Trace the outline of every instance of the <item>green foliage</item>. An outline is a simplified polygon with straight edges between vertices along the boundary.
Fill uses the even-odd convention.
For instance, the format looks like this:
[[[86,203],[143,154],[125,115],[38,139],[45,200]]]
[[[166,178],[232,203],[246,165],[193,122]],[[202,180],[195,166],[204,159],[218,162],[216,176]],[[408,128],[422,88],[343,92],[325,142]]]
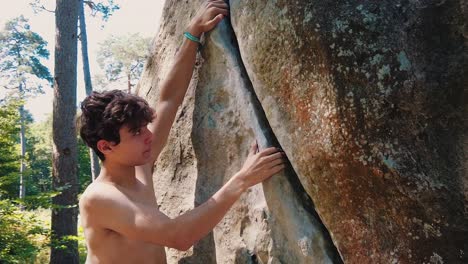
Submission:
[[[48,59],[49,53],[46,48],[47,42],[40,36],[36,33],[30,30],[30,26],[27,19],[22,16],[20,16],[6,22],[3,31],[0,32],[0,66],[0,81],[2,89],[8,91],[7,95],[0,99],[0,101],[10,105],[14,105],[19,111],[19,115],[16,119],[11,113],[13,108],[8,108],[9,112],[4,116],[7,120],[7,124],[21,124],[21,142],[27,142],[23,136],[26,125],[32,122],[32,118],[30,114],[24,110],[24,104],[23,100],[28,96],[42,92],[43,83],[52,84],[52,77],[47,67],[42,64],[41,59]],[[19,156],[16,142],[12,140],[19,132],[13,133],[6,128],[2,137],[5,140],[3,148],[8,148],[3,152],[5,163],[2,163],[0,170],[0,199],[14,197],[15,192],[13,187],[18,187],[18,179],[21,177],[26,179],[27,173],[15,173],[14,169],[24,168],[27,157]],[[21,144],[21,149],[26,144]],[[14,102],[19,99],[20,101]]]
[[[20,202],[29,209],[34,209],[39,207],[48,208],[52,208],[51,198],[59,194],[61,190],[52,190],[52,120],[50,116],[43,122],[31,124],[28,127],[26,136],[28,145],[26,159],[28,166],[25,175],[25,181],[27,192],[25,199]],[[91,183],[91,167],[88,147],[78,137],[78,162],[79,192],[83,192],[86,187]],[[17,175],[17,167],[14,169]]]
[[[85,240],[83,228],[80,225],[78,228],[78,236],[65,236],[63,237],[59,240],[52,240],[51,246],[57,248],[55,249],[68,250],[71,246],[71,244],[76,243],[78,244],[79,262],[81,263],[85,263],[86,261],[87,253],[86,240]]]
[[[112,14],[117,10],[120,9],[119,5],[115,4],[113,0],[108,0],[106,1],[84,1],[84,5],[85,4],[89,7],[91,11],[91,15],[94,16],[98,15],[98,14],[102,17],[103,21],[107,21]]]
[[[41,123],[32,124],[32,118],[23,108],[25,98],[42,91],[43,87],[52,84],[53,79],[48,69],[40,61],[48,58],[47,42],[36,33],[32,32],[27,19],[21,16],[7,22],[4,28],[0,33],[0,140],[0,263],[44,263],[49,261],[49,251],[50,247],[62,248],[68,244],[79,242],[82,263],[86,257],[86,249],[82,232],[79,237],[73,236],[51,243],[50,226],[50,208],[54,208],[51,198],[59,194],[63,189],[52,191],[52,130],[51,119]],[[20,149],[20,123],[25,124],[26,150],[24,160],[27,166],[23,176],[26,187],[26,195],[24,199],[17,199],[19,187]],[[79,149],[79,169],[81,191],[91,182],[89,155],[88,149],[80,142]],[[119,7],[109,0],[107,6],[105,1],[94,1],[93,9],[94,15],[101,13],[105,21]],[[36,213],[42,208],[48,208],[48,222],[35,218]]]
[[[26,157],[28,168],[25,174],[25,181],[27,193],[28,196],[37,196],[38,202],[42,200],[44,202],[45,196],[44,193],[51,192],[52,168],[52,120],[50,115],[44,122],[31,124],[28,127],[26,135],[27,148]],[[45,207],[44,203],[40,203],[37,206]]]
[[[90,160],[89,149],[84,143],[80,137],[78,139],[78,171],[79,189],[79,193],[82,193],[85,189],[91,182],[92,181],[91,172],[91,164]]]
[[[33,124],[31,118],[26,118],[27,122],[26,136],[27,150],[25,159],[27,166],[24,177],[27,192],[24,200],[16,200],[28,209],[34,209],[39,207],[46,208],[51,208],[51,198],[58,194],[58,191],[53,191],[51,187],[52,175],[52,120],[50,116],[43,122]],[[7,199],[14,200],[17,198],[19,186],[19,169],[20,165],[19,148],[19,114],[17,109],[21,102],[13,100],[8,100],[0,104],[0,199]],[[91,172],[89,155],[89,151],[81,139],[78,139],[78,173],[81,193],[91,182]]]
[[[101,16],[103,21],[107,21],[114,12],[121,8],[120,6],[113,1],[115,0],[99,1],[94,1],[84,0],[83,3],[89,7],[90,13],[93,17],[97,16]],[[43,4],[43,0],[33,0],[30,4],[33,9],[35,13],[45,10],[45,11],[54,12],[52,7],[47,7]]]
[[[97,76],[96,79],[102,88],[111,83],[123,78],[131,83],[132,87],[137,82],[143,70],[144,63],[148,57],[149,52],[150,38],[144,38],[137,33],[123,36],[111,36],[101,43],[98,55],[98,62],[100,66],[105,72],[105,78]]]
[[[76,247],[77,244],[79,239],[78,236],[70,235],[62,235],[61,237],[53,236],[51,236],[51,247],[52,247],[61,251],[67,251]]]
[[[87,252],[86,241],[84,235],[84,231],[83,227],[79,226],[78,229],[78,248],[80,259],[80,263],[84,263],[86,262]]]
[[[7,200],[0,200],[0,257],[1,263],[32,263],[41,249],[44,249],[48,244],[49,231],[42,221],[36,218],[34,214],[20,211],[14,204]]]
[[[34,196],[38,196],[38,201],[44,201],[33,207],[47,207],[46,197],[51,190],[51,170],[52,148],[51,138],[50,119],[44,123],[32,124],[32,118],[30,114],[24,110],[24,119],[26,127],[26,135],[27,151],[25,156],[25,160],[27,169],[24,174],[26,188],[28,196],[27,201],[30,205]],[[18,196],[19,182],[20,154],[19,147],[19,126],[20,118],[18,108],[23,102],[10,99],[0,103],[0,199],[14,199]]]
[[[17,109],[22,102],[11,100],[0,103],[0,199],[17,196],[18,188],[18,176],[20,164],[19,161],[18,138],[19,132],[19,113]]]

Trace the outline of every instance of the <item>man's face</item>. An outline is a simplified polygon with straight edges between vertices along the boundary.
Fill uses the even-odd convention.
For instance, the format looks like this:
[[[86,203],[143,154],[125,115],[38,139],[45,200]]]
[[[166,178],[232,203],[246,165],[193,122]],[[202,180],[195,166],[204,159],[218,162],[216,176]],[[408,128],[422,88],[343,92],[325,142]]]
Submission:
[[[142,165],[150,161],[152,154],[152,150],[151,146],[152,140],[152,132],[148,129],[146,124],[135,131],[130,131],[129,127],[125,126],[121,127],[119,131],[120,137],[120,143],[113,146],[112,159],[120,163],[125,164],[131,166],[137,166]]]

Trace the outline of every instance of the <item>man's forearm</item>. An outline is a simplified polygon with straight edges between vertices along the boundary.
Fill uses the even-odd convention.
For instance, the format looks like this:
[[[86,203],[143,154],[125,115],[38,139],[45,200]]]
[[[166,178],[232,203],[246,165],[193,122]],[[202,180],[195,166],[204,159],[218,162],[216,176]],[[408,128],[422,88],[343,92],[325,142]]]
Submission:
[[[166,77],[159,87],[159,99],[155,106],[156,114],[155,119],[148,126],[153,134],[152,149],[153,151],[152,158],[146,165],[146,167],[152,167],[166,143],[171,128],[178,110],[183,101],[192,76],[196,58],[196,55],[199,43],[188,39],[184,38],[182,44]],[[228,13],[228,6],[223,0],[210,0],[205,2],[187,27],[187,31],[194,36],[199,38],[203,33],[212,30]]]
[[[161,86],[160,95],[160,100],[166,102],[175,103],[178,107],[182,102],[191,79],[195,62],[198,43],[192,40],[184,39],[183,43],[178,52],[174,63],[169,73],[167,78]],[[221,0],[211,0],[205,2],[192,20],[186,30],[192,35],[198,38],[205,32],[207,32],[214,28],[224,17],[228,15],[228,4]]]
[[[177,234],[179,238],[180,246],[183,250],[186,250],[199,240],[205,236],[219,223],[226,213],[237,200],[246,188],[242,182],[233,177],[217,192],[207,201],[198,207],[174,219],[176,222]]]
[[[198,43],[188,39],[184,38],[183,43],[177,52],[175,60],[170,71],[169,72],[167,77],[161,85],[160,96],[160,101],[170,102],[174,103],[178,106],[182,104],[185,95],[192,76],[193,71],[196,58],[196,54],[198,47]],[[199,31],[189,26],[188,31],[198,37],[202,34]]]

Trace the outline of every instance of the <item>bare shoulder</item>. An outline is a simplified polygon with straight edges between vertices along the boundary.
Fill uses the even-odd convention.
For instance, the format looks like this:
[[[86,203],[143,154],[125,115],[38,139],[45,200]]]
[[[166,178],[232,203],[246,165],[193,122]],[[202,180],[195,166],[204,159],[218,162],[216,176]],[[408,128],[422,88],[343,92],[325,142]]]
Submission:
[[[95,181],[88,186],[83,193],[80,198],[80,203],[82,203],[86,204],[90,202],[108,198],[112,198],[112,194],[114,191],[115,187],[109,184]]]
[[[116,187],[110,184],[99,182],[94,182],[89,185],[81,196],[79,202],[80,212],[84,217],[89,218],[87,214],[94,215],[99,215],[102,209],[111,207],[122,200],[122,196],[119,191]]]

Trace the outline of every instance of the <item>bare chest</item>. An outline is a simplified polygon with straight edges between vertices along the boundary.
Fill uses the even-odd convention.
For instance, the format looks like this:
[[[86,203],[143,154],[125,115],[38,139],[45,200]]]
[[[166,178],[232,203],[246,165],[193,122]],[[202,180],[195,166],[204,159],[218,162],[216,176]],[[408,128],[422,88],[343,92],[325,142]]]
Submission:
[[[87,264],[96,263],[144,263],[153,264],[166,263],[166,256],[164,247],[148,243],[138,240],[134,240],[124,236],[117,232],[111,230],[98,227],[88,224],[86,220],[86,212],[82,212],[83,216],[84,230],[88,248]],[[158,210],[156,199],[152,189],[145,188],[142,185],[139,189],[120,189],[120,191],[128,199],[134,202],[149,205],[155,209],[153,210]]]
[[[87,229],[89,238],[87,263],[121,263],[166,264],[166,256],[164,247],[159,246],[135,240],[132,240],[112,231],[107,231],[101,232],[97,230],[91,230]]]

